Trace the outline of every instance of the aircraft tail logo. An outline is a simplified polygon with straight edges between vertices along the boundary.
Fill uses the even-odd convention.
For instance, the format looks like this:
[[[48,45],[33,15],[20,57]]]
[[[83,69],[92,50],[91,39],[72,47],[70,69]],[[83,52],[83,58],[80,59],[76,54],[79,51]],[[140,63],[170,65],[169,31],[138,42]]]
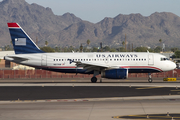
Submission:
[[[15,53],[18,54],[39,53],[44,53],[32,40],[21,27],[18,23],[7,23],[8,25],[9,30],[13,45]]]

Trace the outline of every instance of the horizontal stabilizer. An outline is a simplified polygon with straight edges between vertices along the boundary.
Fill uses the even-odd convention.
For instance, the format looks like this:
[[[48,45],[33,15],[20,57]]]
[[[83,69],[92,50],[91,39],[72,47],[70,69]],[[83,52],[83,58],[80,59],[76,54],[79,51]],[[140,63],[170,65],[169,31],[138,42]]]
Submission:
[[[28,59],[23,57],[13,56],[6,56],[5,55],[4,60],[17,61],[25,61],[30,59]]]

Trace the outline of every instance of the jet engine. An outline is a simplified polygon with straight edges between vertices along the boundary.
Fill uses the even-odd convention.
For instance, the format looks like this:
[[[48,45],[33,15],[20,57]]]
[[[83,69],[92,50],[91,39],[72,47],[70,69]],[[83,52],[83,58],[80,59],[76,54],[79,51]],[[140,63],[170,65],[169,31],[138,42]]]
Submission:
[[[128,69],[109,69],[111,70],[106,70],[101,72],[102,79],[103,78],[116,79],[127,79],[128,77]]]

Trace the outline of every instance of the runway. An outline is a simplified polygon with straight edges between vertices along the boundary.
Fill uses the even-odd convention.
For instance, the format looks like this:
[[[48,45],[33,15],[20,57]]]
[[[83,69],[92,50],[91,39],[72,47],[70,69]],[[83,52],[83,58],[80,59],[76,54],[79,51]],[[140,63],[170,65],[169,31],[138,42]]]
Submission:
[[[174,119],[180,119],[177,113],[179,113],[180,109],[180,85],[178,82],[174,83],[162,82],[150,83],[129,81],[127,82],[111,82],[99,83],[75,82],[62,82],[52,83],[48,82],[42,83],[43,82],[33,83],[28,82],[26,83],[0,83],[0,119],[5,120],[34,120],[38,119],[49,120],[110,120],[123,119],[121,120],[133,119],[132,116],[140,117],[149,115],[151,120],[155,119],[152,114],[157,114],[158,119],[165,119],[169,119],[172,117],[171,114],[174,114]],[[169,117],[166,117],[158,116],[158,114],[166,114],[169,113]],[[141,119],[148,119],[146,118],[138,118]],[[122,116],[127,116],[127,118],[125,117]]]
[[[14,86],[10,87],[9,85],[8,87],[2,86],[4,87],[0,87],[0,100],[35,100],[62,99],[70,99],[89,98],[100,98],[119,97],[124,97],[143,96],[148,96],[167,95],[178,95],[180,94],[180,90],[175,88],[169,87],[164,87],[160,86],[154,87],[136,87],[114,86]]]

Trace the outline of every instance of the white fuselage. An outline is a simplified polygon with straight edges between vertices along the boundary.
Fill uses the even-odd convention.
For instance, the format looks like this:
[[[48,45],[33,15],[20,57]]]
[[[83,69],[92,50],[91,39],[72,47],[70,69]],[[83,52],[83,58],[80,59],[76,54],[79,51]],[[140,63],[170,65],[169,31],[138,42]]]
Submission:
[[[18,54],[4,57],[6,58],[4,59],[14,62],[25,65],[32,66],[36,68],[44,69],[49,70],[62,72],[73,73],[78,71],[76,70],[80,70],[78,72],[83,73],[87,70],[83,69],[83,67],[78,67],[76,66],[76,62],[81,62],[86,63],[89,65],[100,67],[98,65],[102,66],[106,66],[104,68],[108,69],[112,69],[125,68],[129,70],[129,73],[149,73],[158,72],[169,71],[175,69],[176,65],[173,62],[169,60],[164,56],[160,54],[154,53],[149,53],[129,52],[120,52],[116,53],[110,52],[98,52],[96,53],[45,53],[25,54]],[[24,58],[28,60],[21,60],[21,58]]]

